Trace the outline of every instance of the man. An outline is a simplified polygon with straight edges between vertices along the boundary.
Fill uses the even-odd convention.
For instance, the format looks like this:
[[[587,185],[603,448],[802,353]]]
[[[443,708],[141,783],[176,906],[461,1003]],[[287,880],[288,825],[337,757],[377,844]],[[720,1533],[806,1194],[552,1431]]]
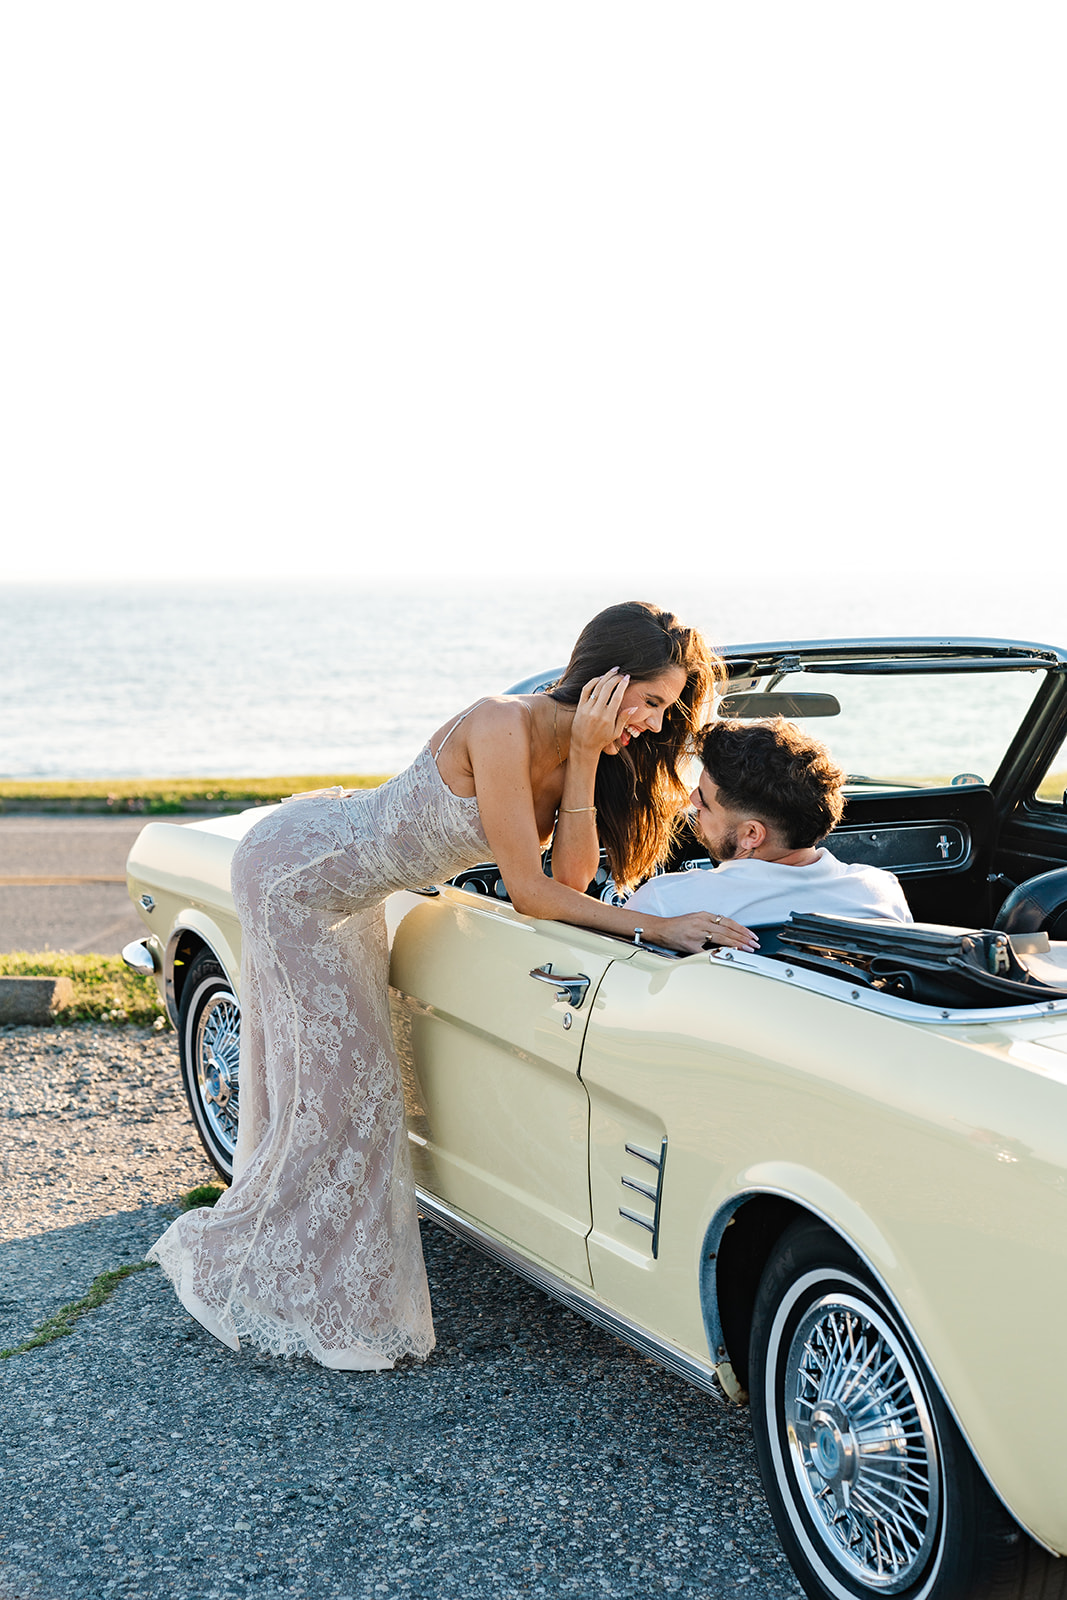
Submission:
[[[662,875],[645,882],[627,902],[627,908],[666,917],[699,910],[720,913],[724,920],[724,942],[752,951],[759,943],[748,931],[753,924],[784,922],[793,911],[913,921],[898,880],[886,870],[842,863],[816,842],[830,833],[842,816],[844,774],[823,746],[781,718],[763,722],[715,721],[702,732],[700,750],[704,770],[690,798],[695,810],[694,826],[719,864],[713,871],[689,871]]]

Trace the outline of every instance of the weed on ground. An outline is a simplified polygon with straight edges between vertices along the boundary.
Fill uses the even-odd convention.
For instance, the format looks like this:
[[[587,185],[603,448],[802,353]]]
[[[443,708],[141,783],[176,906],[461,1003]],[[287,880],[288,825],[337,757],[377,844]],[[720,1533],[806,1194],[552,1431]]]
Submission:
[[[170,1026],[155,980],[135,974],[119,957],[93,953],[75,954],[60,951],[0,953],[0,976],[70,977],[74,991],[72,1003],[56,1013],[56,1023],[63,1024],[84,1021],[96,1021],[118,1026],[129,1024],[153,1027],[158,1031],[166,1031]]]

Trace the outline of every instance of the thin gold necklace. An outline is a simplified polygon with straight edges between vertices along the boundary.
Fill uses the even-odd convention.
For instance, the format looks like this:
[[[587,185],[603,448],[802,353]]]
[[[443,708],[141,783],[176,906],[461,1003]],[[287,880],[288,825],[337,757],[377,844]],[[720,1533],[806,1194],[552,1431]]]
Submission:
[[[554,702],[553,734],[556,751],[558,759],[558,766],[564,765],[564,759],[560,751],[557,728],[558,720],[558,702]]]

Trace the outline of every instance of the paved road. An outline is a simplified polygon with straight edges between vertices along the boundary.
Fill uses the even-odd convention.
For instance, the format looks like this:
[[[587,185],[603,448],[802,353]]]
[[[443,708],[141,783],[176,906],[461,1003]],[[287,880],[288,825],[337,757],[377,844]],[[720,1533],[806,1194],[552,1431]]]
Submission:
[[[125,884],[125,859],[144,822],[138,818],[32,816],[0,816],[0,951],[53,949],[74,952],[119,953],[124,945],[142,935],[145,929],[128,899]]]
[[[429,1224],[424,1237],[438,1343],[428,1363],[381,1375],[326,1372],[312,1363],[229,1352],[187,1316],[156,1267],[128,1278],[64,1340],[0,1362],[0,1600],[425,1600],[679,1596],[683,1600],[803,1600],[771,1525],[756,1471],[748,1416],[694,1390]],[[179,1089],[174,1035],[86,1026],[0,1031],[0,1159],[6,1195],[0,1226],[0,1349],[17,1343],[44,1316],[82,1295],[94,1275],[138,1260],[170,1220],[176,1195],[209,1176]]]

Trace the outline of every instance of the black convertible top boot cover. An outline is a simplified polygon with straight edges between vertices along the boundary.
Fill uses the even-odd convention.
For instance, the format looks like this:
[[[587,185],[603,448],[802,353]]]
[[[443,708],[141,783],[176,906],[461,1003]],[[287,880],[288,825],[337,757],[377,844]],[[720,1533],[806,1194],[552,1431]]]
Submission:
[[[825,971],[828,961],[841,961],[848,968],[862,967],[871,983],[931,1004],[961,995],[988,1006],[995,997],[1026,1003],[1067,998],[1067,966],[1043,939],[1044,950],[1024,948],[1034,942],[1034,936],[1014,940],[1004,931],[984,929],[974,930],[873,920],[855,921],[813,913],[794,913],[778,932],[782,947],[811,951]]]

